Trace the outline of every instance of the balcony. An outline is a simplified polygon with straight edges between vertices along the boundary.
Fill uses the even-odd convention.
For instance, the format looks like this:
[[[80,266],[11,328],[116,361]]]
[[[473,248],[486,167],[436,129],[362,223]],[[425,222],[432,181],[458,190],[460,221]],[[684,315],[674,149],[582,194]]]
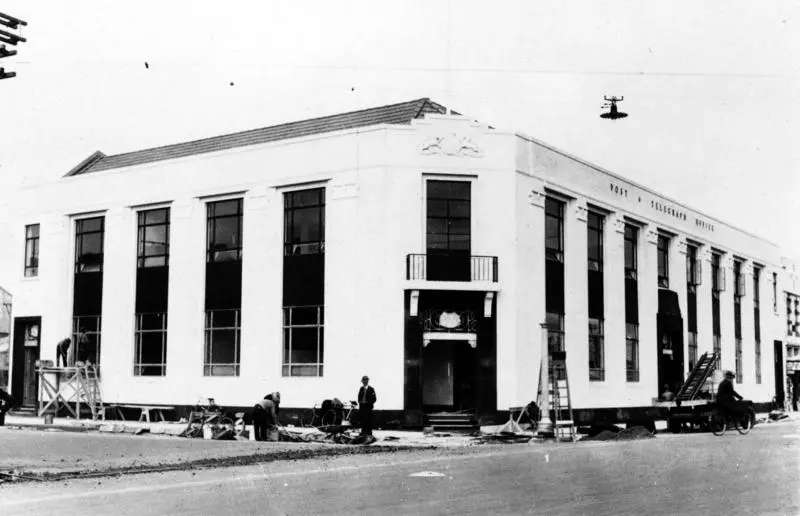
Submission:
[[[498,258],[494,256],[475,256],[456,251],[448,252],[434,252],[427,254],[408,254],[406,262],[406,272],[407,280],[436,281],[483,282],[498,282]]]

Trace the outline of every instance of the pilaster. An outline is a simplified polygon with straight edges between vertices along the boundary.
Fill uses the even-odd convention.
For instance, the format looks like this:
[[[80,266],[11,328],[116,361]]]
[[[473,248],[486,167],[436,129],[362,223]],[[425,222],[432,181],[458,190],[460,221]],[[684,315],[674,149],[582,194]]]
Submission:
[[[743,262],[741,270],[745,287],[745,295],[740,299],[741,307],[742,353],[742,382],[749,385],[755,385],[755,350],[753,288],[753,264],[750,260]]]
[[[658,235],[656,226],[649,225],[641,229],[643,238],[640,239],[639,254],[639,273],[638,286],[639,308],[640,387],[656,396],[659,390],[658,381],[657,331],[658,287],[657,249]]]
[[[713,351],[713,323],[712,300],[712,287],[713,283],[712,272],[712,256],[710,246],[704,245],[698,251],[698,260],[701,265],[701,284],[696,286],[697,314],[697,330],[698,358],[704,353]]]
[[[588,369],[588,269],[587,244],[587,209],[584,200],[575,200],[565,206],[565,226],[564,230],[565,244],[565,270],[565,346],[567,354],[567,365],[570,377],[577,379],[571,384],[588,390],[574,395],[576,399],[592,398],[589,392]]]
[[[735,370],[735,337],[734,314],[734,297],[735,279],[733,273],[733,259],[731,254],[727,253],[722,256],[720,263],[720,269],[724,269],[724,276],[725,278],[724,289],[720,294],[720,323],[722,360],[720,366],[724,370]]]
[[[613,392],[624,392],[627,383],[626,376],[625,294],[624,247],[625,220],[621,214],[612,214],[607,217],[604,234],[604,307],[605,329],[605,380]]]
[[[672,239],[668,254],[669,258],[669,289],[677,293],[680,308],[683,328],[682,330],[683,340],[683,371],[684,379],[687,371],[689,358],[688,347],[688,337],[687,333],[688,321],[687,284],[686,260],[687,252],[687,243],[684,237],[677,236]]]

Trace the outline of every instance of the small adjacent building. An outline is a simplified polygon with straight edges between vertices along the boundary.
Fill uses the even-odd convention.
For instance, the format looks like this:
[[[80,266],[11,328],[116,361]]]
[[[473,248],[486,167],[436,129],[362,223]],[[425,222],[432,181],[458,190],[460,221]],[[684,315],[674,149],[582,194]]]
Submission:
[[[226,406],[249,406],[266,392],[281,390],[286,415],[330,397],[354,399],[361,376],[368,373],[379,394],[376,409],[380,417],[420,425],[427,411],[472,410],[484,421],[500,418],[509,407],[536,399],[543,346],[565,352],[573,405],[579,420],[634,418],[649,407],[665,386],[675,391],[702,352],[718,351],[722,367],[737,372],[737,390],[756,402],[770,403],[784,380],[779,360],[786,321],[778,312],[781,265],[778,246],[524,134],[497,129],[454,113],[427,98],[413,101],[116,155],[95,153],[55,182],[19,191],[6,208],[7,252],[0,258],[15,302],[10,386],[29,404],[36,394],[31,360],[56,358],[56,342],[72,335],[71,359],[98,363],[105,403],[190,405],[207,396]]]

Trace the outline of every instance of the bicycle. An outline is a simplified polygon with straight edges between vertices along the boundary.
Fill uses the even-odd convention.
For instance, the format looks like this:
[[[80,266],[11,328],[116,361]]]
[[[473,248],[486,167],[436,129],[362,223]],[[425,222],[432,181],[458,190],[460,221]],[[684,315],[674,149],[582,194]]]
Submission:
[[[715,436],[720,436],[724,435],[729,425],[733,424],[738,432],[743,435],[748,434],[752,428],[754,419],[754,415],[752,414],[750,409],[744,409],[740,417],[732,417],[726,414],[724,415],[721,409],[719,407],[714,408],[709,418],[709,428]]]
[[[301,425],[304,427],[324,427],[338,425],[349,426],[353,428],[357,427],[357,418],[354,418],[354,413],[357,409],[358,403],[354,401],[343,403],[339,406],[331,400],[325,400],[320,404],[315,403],[313,407],[305,411],[301,419]]]
[[[224,432],[230,430],[234,431],[236,426],[233,420],[225,415],[224,410],[215,404],[214,398],[207,398],[207,403],[205,406],[200,404],[196,405],[195,410],[191,411],[189,415],[187,426],[182,435],[188,437],[202,437],[204,433],[204,428],[209,428],[213,436],[219,437]]]

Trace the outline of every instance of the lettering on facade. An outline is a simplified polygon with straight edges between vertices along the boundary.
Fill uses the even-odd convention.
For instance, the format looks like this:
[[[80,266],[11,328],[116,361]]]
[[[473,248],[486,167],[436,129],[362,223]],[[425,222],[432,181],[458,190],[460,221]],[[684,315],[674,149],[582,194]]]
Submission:
[[[609,183],[610,187],[610,192],[623,198],[628,198],[628,190],[625,188],[615,184],[612,182]]]
[[[670,205],[653,200],[651,200],[651,207],[657,211],[684,221],[688,218],[686,213]]]
[[[695,223],[696,227],[709,231],[713,232],[715,228],[714,225],[696,217],[695,218]]]

